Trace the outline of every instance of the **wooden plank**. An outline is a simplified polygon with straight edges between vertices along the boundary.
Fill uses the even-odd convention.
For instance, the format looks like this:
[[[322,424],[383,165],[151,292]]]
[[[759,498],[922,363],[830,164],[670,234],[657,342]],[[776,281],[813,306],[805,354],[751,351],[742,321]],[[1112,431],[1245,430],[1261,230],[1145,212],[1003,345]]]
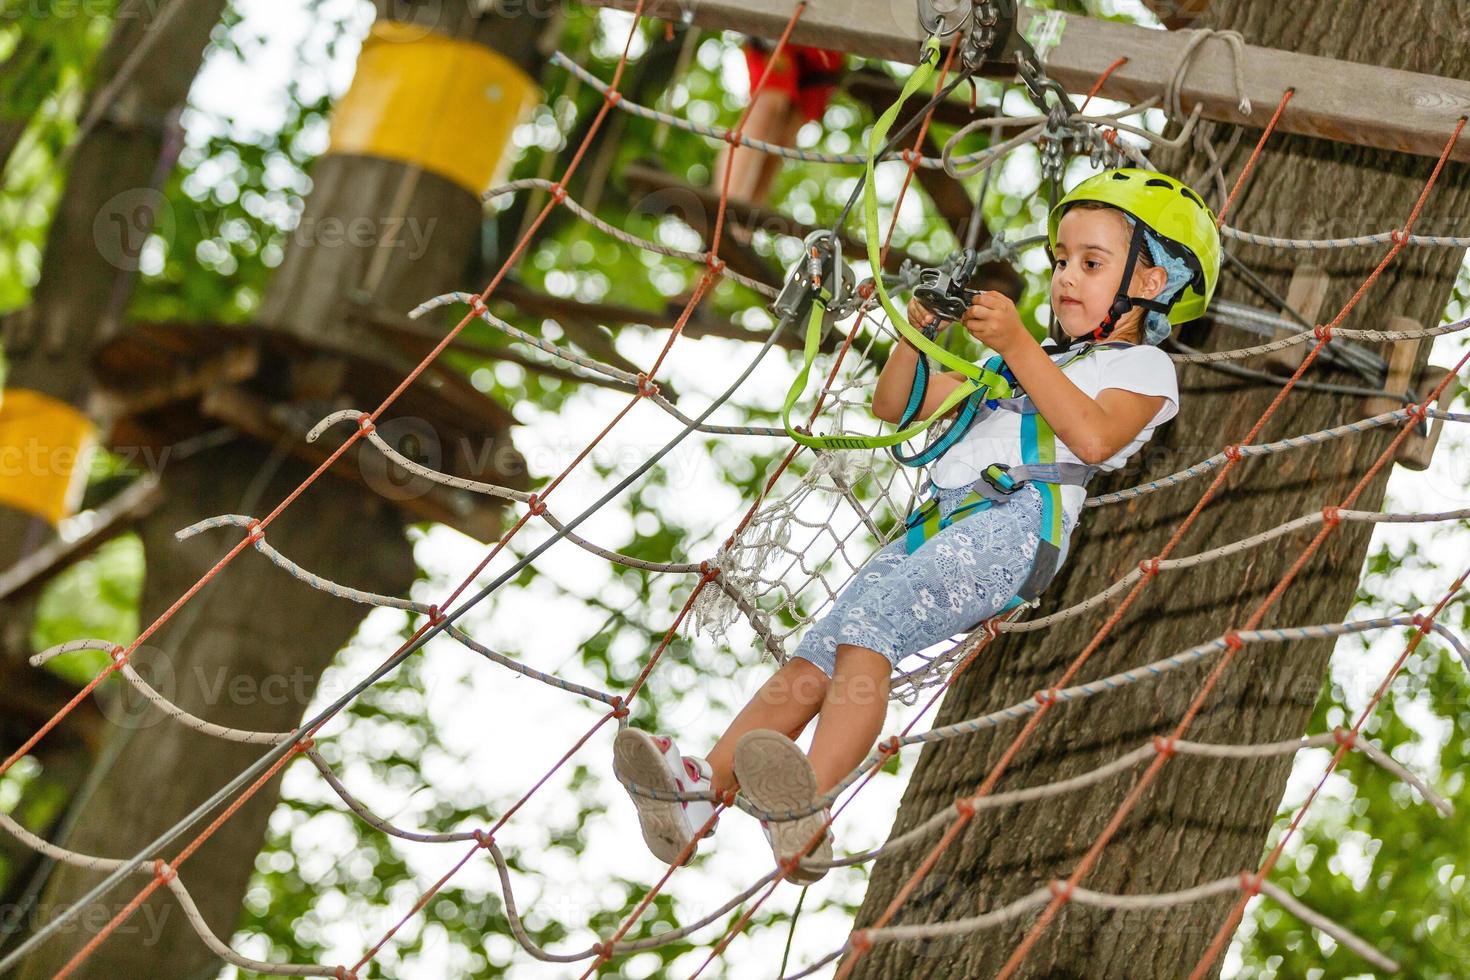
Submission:
[[[391,501],[413,519],[437,522],[454,528],[484,544],[497,540],[503,528],[501,516],[505,505],[406,473],[384,458],[397,492]],[[200,406],[201,413],[231,426],[262,442],[278,444],[289,431],[269,403],[242,388],[220,385],[206,392]],[[329,470],[332,474],[375,491],[382,492],[381,480],[375,487],[359,457],[364,451],[378,454],[376,449],[363,450],[359,445],[337,460]],[[288,448],[292,455],[314,466],[324,462],[337,443],[309,443],[301,438],[290,441]]]
[[[1428,422],[1426,434],[1422,436],[1415,432],[1405,439],[1396,452],[1396,462],[1409,470],[1420,471],[1428,469],[1444,426],[1444,419],[1433,419]],[[1448,368],[1437,365],[1427,365],[1416,392],[1421,401],[1448,375],[1452,373]],[[1436,407],[1442,411],[1451,411],[1456,386],[1452,384],[1445,387],[1436,402]]]
[[[1243,81],[1254,110],[1247,116],[1238,107],[1231,50],[1224,42],[1202,44],[1180,94],[1186,113],[1198,102],[1206,119],[1264,128],[1288,87],[1296,92],[1277,126],[1280,131],[1421,156],[1438,157],[1461,117],[1470,112],[1470,80],[1441,77],[1246,44]],[[1048,74],[1070,92],[1085,92],[1120,56],[1130,59],[1105,81],[1100,96],[1130,103],[1161,94],[1189,39],[1188,34],[1022,8],[1021,29],[1030,38],[1045,17],[1058,17],[1060,41],[1042,55]],[[810,5],[792,31],[792,43],[837,49],[861,56],[911,63],[918,59],[921,37],[915,3],[890,0],[848,0]],[[733,30],[772,38],[779,37],[793,10],[792,0],[646,0],[646,16],[677,21],[686,14],[701,28]],[[637,0],[587,0],[592,5],[631,10]],[[1461,139],[1451,154],[1453,160],[1470,161],[1470,139]]]
[[[1413,379],[1420,343],[1418,339],[1394,341],[1389,352],[1389,365],[1383,390],[1397,392],[1413,390]],[[1364,410],[1371,416],[1403,407],[1399,399],[1376,397],[1364,400]],[[1421,331],[1423,325],[1408,317],[1396,316],[1391,318],[1386,328],[1390,331]]]
[[[1296,269],[1290,281],[1287,296],[1287,306],[1296,311],[1309,323],[1316,324],[1331,284],[1330,277],[1319,267],[1304,264]],[[1302,344],[1268,353],[1261,358],[1265,369],[1273,369],[1288,376],[1294,373],[1306,356],[1307,346]],[[1301,331],[1295,328],[1277,328],[1276,340]]]

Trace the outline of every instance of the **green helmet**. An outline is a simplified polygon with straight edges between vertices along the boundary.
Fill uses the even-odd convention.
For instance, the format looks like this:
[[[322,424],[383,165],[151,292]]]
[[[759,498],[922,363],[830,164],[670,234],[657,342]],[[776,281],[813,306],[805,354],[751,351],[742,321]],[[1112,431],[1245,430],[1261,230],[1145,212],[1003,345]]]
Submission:
[[[1080,201],[1099,201],[1126,212],[1155,234],[1165,248],[1184,258],[1195,272],[1194,279],[1178,293],[1166,316],[1173,325],[1202,317],[1213,296],[1218,280],[1221,257],[1221,247],[1215,216],[1195,191],[1169,175],[1135,168],[1121,168],[1100,173],[1081,182],[1050,211],[1048,231],[1049,244],[1054,250],[1061,220],[1066,210]],[[1132,280],[1130,267],[1125,273],[1124,284]],[[1151,305],[1147,300],[1132,305]]]

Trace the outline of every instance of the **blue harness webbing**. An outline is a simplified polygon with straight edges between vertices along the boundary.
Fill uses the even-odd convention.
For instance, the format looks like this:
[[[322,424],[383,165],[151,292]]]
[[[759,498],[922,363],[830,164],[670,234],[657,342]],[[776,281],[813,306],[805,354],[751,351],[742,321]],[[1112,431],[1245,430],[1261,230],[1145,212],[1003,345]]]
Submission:
[[[1084,464],[1057,462],[1055,432],[1024,392],[1011,398],[984,400],[984,411],[1005,410],[1020,414],[1022,466],[989,463],[957,507],[947,516],[942,516],[937,496],[931,495],[906,519],[905,548],[910,555],[935,534],[959,520],[1009,500],[1011,494],[1030,481],[1041,491],[1041,534],[1036,557],[1024,583],[1000,613],[1025,603],[1033,603],[1050,583],[1059,565],[1063,532],[1062,485],[1085,485],[1098,468]],[[939,441],[913,458],[929,463],[953,446],[982,413],[977,404],[968,419],[963,414]],[[1131,346],[1117,342],[1076,346],[1055,360],[1060,368],[1100,348]],[[928,372],[921,357],[906,417],[921,405]],[[986,360],[986,368],[1010,376],[998,354]],[[980,399],[973,395],[964,405],[967,410]]]

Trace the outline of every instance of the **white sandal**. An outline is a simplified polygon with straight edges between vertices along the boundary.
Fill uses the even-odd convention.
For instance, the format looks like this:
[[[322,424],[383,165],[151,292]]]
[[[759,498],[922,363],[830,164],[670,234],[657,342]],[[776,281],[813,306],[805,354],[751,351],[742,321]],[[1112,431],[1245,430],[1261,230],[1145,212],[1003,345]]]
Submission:
[[[703,758],[681,756],[672,739],[625,726],[614,739],[614,771],[620,780],[650,789],[673,793],[706,792],[711,790],[712,769]],[[637,811],[643,838],[654,855],[667,864],[674,864],[714,812],[714,803],[702,800],[660,800],[628,791]],[[716,827],[712,826],[702,836],[711,837]],[[692,860],[695,852],[691,849],[685,864]]]
[[[774,813],[809,808],[819,800],[815,774],[807,757],[793,741],[781,733],[769,730],[755,730],[739,739],[734,754],[734,769],[742,792],[757,808]],[[786,862],[799,853],[830,821],[829,810],[820,810],[792,820],[776,821],[760,820],[778,863]],[[831,861],[833,836],[828,826],[821,839],[788,874],[787,879],[799,884],[812,884],[826,876],[827,868],[807,868],[805,861]]]

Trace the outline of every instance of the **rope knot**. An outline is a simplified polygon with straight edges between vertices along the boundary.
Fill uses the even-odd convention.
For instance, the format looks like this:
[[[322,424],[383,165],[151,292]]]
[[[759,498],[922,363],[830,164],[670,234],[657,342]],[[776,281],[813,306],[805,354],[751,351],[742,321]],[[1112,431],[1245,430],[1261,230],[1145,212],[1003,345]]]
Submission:
[[[305,737],[295,742],[294,751],[300,754],[305,754],[314,748],[314,740],[310,737]]]
[[[1323,507],[1322,512],[1324,523],[1330,526],[1335,526],[1341,523],[1340,508],[1336,505],[1329,505]]]
[[[622,93],[615,89],[608,89],[605,95],[605,99],[610,106],[616,106],[622,101],[623,97]]]
[[[1119,134],[1117,129],[1113,128],[1103,128],[1103,135],[1107,143],[1111,145],[1115,144]]]
[[[1391,241],[1396,245],[1405,243],[1407,240],[1407,233],[1397,229],[1395,229],[1390,232]]]
[[[629,715],[630,711],[622,696],[614,696],[611,702],[612,711],[611,716],[615,718],[625,718]]]
[[[710,272],[718,276],[723,275],[727,264],[715,254],[711,252],[706,254],[705,262],[707,267]]]
[[[1427,633],[1431,625],[1430,617],[1427,617],[1422,614],[1414,614],[1411,618],[1412,625],[1420,628],[1421,632]]]
[[[1155,736],[1153,739],[1153,744],[1156,751],[1161,755],[1167,758],[1171,758],[1175,755],[1176,749],[1176,741],[1173,737]]]
[[[1324,325],[1319,324],[1313,328],[1314,337],[1323,342],[1330,342],[1332,338],[1332,328],[1330,324]]]
[[[1057,688],[1036,691],[1034,696],[1037,703],[1043,706],[1054,705],[1057,701]]]
[[[553,201],[559,204],[563,203],[567,197],[567,193],[566,189],[560,182],[552,183],[550,190],[550,195]]]
[[[436,626],[443,622],[445,618],[444,614],[437,605],[431,604],[428,608],[427,613],[427,617],[431,626]]]
[[[358,428],[361,434],[366,436],[372,434],[375,430],[375,424],[370,413],[362,413],[357,417]]]
[[[109,653],[114,666],[119,669],[128,664],[130,657],[130,653],[124,646],[118,645],[114,645]]]
[[[861,299],[866,300],[872,297],[875,292],[875,284],[870,280],[866,280],[857,287],[857,294]]]
[[[484,830],[474,830],[473,837],[479,848],[487,849],[494,845],[495,839],[493,834]]]
[[[890,736],[879,744],[876,751],[881,755],[889,756],[898,754],[901,748],[900,741],[898,736]]]
[[[537,494],[532,493],[526,501],[530,516],[539,516],[545,513],[546,507],[543,500]]]
[[[1239,636],[1237,631],[1232,629],[1225,634],[1224,639],[1227,647],[1233,650],[1239,650],[1244,646],[1244,642]]]
[[[1240,885],[1242,890],[1249,896],[1254,896],[1260,893],[1261,879],[1257,873],[1248,871],[1242,871],[1240,878]]]
[[[342,966],[337,966],[332,975],[335,980],[358,980],[358,975],[355,970]]]
[[[613,953],[613,948],[612,943],[597,942],[593,944],[591,948],[599,961],[609,959]]]
[[[976,811],[976,807],[974,801],[968,797],[960,797],[955,800],[955,808],[958,813],[967,819],[973,817]]]
[[[1157,557],[1141,560],[1139,566],[1142,573],[1150,576],[1159,574],[1160,568],[1160,559]]]
[[[1356,734],[1351,730],[1338,726],[1333,731],[1336,742],[1340,745],[1351,747],[1355,745],[1356,741]]]
[[[915,153],[913,149],[906,147],[900,152],[900,158],[903,162],[911,166],[915,166],[920,156]]]
[[[1426,419],[1428,411],[1428,401],[1421,403],[1410,403],[1408,407],[1411,415],[1421,421]]]
[[[1224,455],[1229,459],[1233,461],[1238,461],[1241,457],[1240,448],[1240,444],[1227,444],[1223,450]]]
[[[166,884],[177,877],[177,872],[162,859],[156,859],[153,863],[153,872],[155,877],[161,882]]]
[[[1070,881],[1054,880],[1049,883],[1049,889],[1054,897],[1060,898],[1066,901],[1071,899],[1074,891],[1074,886]]]
[[[708,560],[703,560],[700,564],[701,577],[703,582],[709,582],[714,580],[720,575],[722,570],[719,566],[714,565]]]
[[[470,299],[469,304],[474,315],[481,316],[489,312],[482,295],[476,294]]]
[[[645,374],[640,372],[637,376],[638,392],[638,397],[652,397],[658,394],[660,390],[659,385],[655,383]]]
[[[849,945],[853,950],[860,951],[870,950],[873,944],[870,936],[867,930],[860,930],[855,932],[850,936]]]
[[[247,539],[251,545],[258,545],[264,540],[264,529],[260,524],[259,520],[255,519],[251,519],[247,524]]]

